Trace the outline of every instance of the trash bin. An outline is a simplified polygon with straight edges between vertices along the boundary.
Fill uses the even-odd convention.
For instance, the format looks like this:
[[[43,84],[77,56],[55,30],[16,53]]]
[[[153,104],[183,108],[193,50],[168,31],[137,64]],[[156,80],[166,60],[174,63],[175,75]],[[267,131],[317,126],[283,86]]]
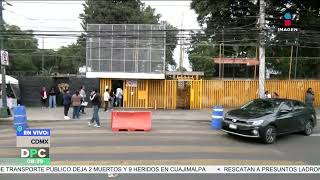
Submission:
[[[13,110],[14,118],[14,127],[16,130],[18,126],[20,126],[24,129],[28,128],[27,127],[27,121],[26,110],[25,106],[16,106],[16,108],[15,106]]]
[[[222,106],[216,106],[213,108],[212,117],[212,129],[219,130],[222,128],[222,123],[223,115],[224,111]]]

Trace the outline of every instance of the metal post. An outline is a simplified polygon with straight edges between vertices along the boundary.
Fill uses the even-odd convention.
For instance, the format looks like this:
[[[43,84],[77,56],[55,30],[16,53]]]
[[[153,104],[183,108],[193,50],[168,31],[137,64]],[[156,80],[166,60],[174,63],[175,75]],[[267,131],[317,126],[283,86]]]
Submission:
[[[295,64],[295,70],[294,79],[296,79],[297,73],[297,61],[298,63],[297,59],[299,47],[297,45],[296,47],[296,51]]]
[[[44,37],[42,37],[42,74],[44,74]]]
[[[220,60],[219,65],[219,78],[221,78],[221,65],[222,61],[221,56],[221,45],[220,43],[219,50],[219,62]]]
[[[1,65],[1,72],[2,76],[1,91],[2,105],[0,115],[3,118],[9,117],[8,116],[7,108],[8,110],[7,104],[7,100],[6,83],[6,72],[5,65]],[[0,31],[1,35],[0,39],[1,39],[0,45],[0,49],[3,50],[4,46],[3,41],[4,36],[1,34],[4,32],[3,15],[3,4],[2,6],[3,0],[0,0]]]
[[[259,68],[259,94],[260,98],[262,98],[264,97],[265,89],[265,36],[264,32],[265,26],[265,0],[260,0],[260,5],[259,18],[260,30],[260,34],[259,53],[259,61],[260,59]]]
[[[291,79],[292,64],[293,52],[293,46],[291,46],[291,52],[290,59],[289,68],[289,72],[288,77],[290,81]]]
[[[224,42],[224,27],[223,25],[222,36],[222,56],[224,59],[224,51],[225,47]],[[224,63],[222,63],[222,74],[221,75],[223,80],[224,76]]]
[[[183,65],[184,59],[183,54],[184,56],[184,51],[183,42],[184,44],[183,38],[183,34],[184,32],[182,31],[183,27],[184,13],[184,11],[182,15],[181,26],[181,30],[180,34],[181,32],[180,43],[180,57],[179,66],[181,75],[182,75],[183,69]]]
[[[254,68],[254,80],[256,80],[257,69],[257,65],[255,63]],[[258,48],[256,45],[256,59],[257,61],[259,57],[258,56]]]

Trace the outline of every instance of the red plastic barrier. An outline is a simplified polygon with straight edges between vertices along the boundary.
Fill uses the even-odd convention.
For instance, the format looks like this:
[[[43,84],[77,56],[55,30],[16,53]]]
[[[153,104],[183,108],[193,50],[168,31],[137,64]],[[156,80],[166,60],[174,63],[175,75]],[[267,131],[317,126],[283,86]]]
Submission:
[[[111,115],[111,125],[112,131],[150,131],[152,127],[152,116],[151,112],[147,111],[140,112],[130,111],[113,111]]]

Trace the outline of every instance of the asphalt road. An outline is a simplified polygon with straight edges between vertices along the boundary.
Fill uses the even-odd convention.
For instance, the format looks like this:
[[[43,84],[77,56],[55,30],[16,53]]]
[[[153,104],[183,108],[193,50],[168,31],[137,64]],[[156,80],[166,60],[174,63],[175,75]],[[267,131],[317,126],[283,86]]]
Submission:
[[[103,127],[99,129],[87,126],[87,122],[82,120],[77,121],[43,122],[33,122],[29,124],[31,128],[52,128],[50,155],[53,165],[59,165],[170,165],[287,165],[320,165],[320,129],[317,127],[314,135],[309,137],[299,134],[295,134],[278,138],[277,144],[269,145],[265,145],[253,139],[249,139],[230,136],[218,131],[211,130],[210,122],[198,121],[183,121],[157,120],[153,122],[153,130],[150,132],[111,132],[109,122],[103,122]],[[114,179],[128,179],[132,180],[157,179],[218,179],[227,180],[231,179],[244,180],[259,179],[263,180],[277,179],[286,180],[303,179],[310,180],[320,178],[316,175],[300,176],[292,175],[212,175],[120,175]],[[11,157],[19,157],[19,150],[15,146],[15,132],[11,126],[1,125],[0,132],[0,157],[6,158]],[[74,179],[81,180],[88,179],[92,180],[99,179],[108,179],[107,175],[39,175],[35,176],[31,175],[0,175],[1,180],[55,179]]]

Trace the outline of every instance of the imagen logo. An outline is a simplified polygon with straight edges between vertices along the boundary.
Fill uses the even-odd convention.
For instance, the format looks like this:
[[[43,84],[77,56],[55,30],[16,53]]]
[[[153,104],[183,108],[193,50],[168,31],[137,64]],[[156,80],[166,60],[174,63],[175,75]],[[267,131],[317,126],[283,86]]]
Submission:
[[[292,26],[292,22],[294,18],[293,14],[290,12],[285,12],[281,18],[279,18],[283,20],[283,27],[279,27],[278,30],[280,32],[299,32],[299,28],[293,28]]]
[[[283,17],[284,19],[284,26],[286,27],[290,27],[292,24],[292,14],[290,12],[286,12]]]

